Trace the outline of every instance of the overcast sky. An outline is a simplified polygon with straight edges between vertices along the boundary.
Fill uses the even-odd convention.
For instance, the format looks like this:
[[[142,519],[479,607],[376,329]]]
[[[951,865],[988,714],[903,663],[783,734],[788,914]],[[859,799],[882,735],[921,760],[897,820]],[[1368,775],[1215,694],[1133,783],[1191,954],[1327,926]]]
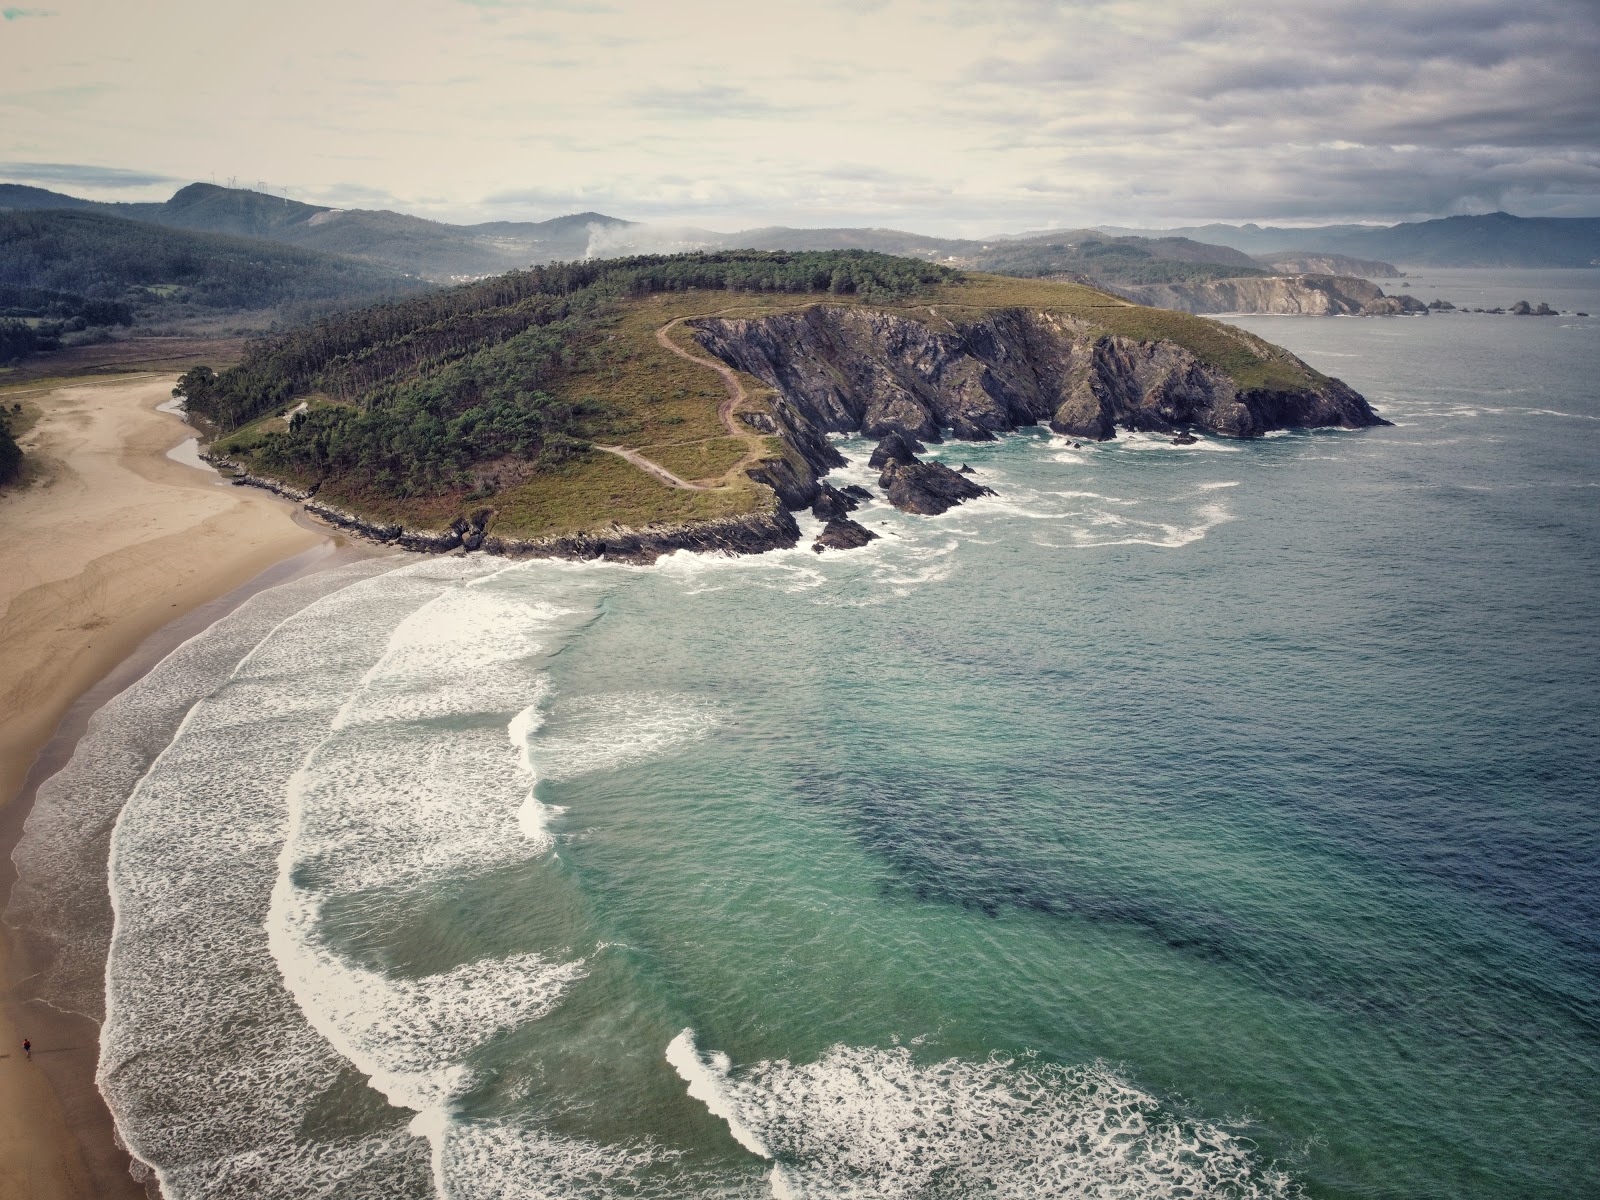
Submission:
[[[0,178],[104,198],[159,199],[190,180],[236,181],[324,204],[393,208],[452,220],[537,219],[589,208],[629,218],[714,226],[867,224],[971,235],[1078,224],[1176,224],[1216,219],[1292,223],[1409,219],[1502,208],[1524,215],[1600,215],[1600,5],[1594,0],[1183,0],[766,2],[762,0],[315,0],[37,0],[0,10]]]

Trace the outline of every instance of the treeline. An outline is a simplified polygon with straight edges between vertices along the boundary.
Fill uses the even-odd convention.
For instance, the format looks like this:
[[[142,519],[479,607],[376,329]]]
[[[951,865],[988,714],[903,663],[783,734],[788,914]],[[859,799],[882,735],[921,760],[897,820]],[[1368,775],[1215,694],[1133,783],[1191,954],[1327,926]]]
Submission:
[[[695,289],[865,296],[885,300],[916,294],[956,273],[930,264],[862,251],[794,252],[731,251],[560,264],[537,267],[414,298],[335,316],[255,345],[238,366],[217,375],[203,368],[183,376],[177,389],[190,411],[227,430],[281,408],[294,398],[321,392],[341,402],[297,415],[289,430],[267,436],[258,449],[260,464],[317,476],[360,471],[373,488],[398,496],[463,485],[473,464],[505,455],[555,461],[583,448],[609,414],[598,404],[561,404],[549,395],[556,380],[587,363],[604,315],[623,299]]]
[[[1126,242],[1087,240],[1077,243],[1042,243],[1034,241],[1003,245],[985,255],[981,261],[983,269],[1003,274],[1031,277],[1065,274],[1078,275],[1109,283],[1128,284],[1202,282],[1216,279],[1266,275],[1272,272],[1243,265],[1164,258],[1142,246]]]
[[[60,321],[64,323],[83,322],[77,328],[96,326],[130,326],[133,322],[132,308],[124,302],[38,288],[0,285],[0,318],[31,318]]]
[[[87,337],[71,338],[73,344],[110,338],[105,329],[112,326],[130,326],[133,322],[133,312],[129,305],[118,301],[89,298],[74,294],[41,289],[0,285],[0,364],[15,362],[32,354],[60,349],[65,337],[93,330]]]
[[[910,295],[955,275],[945,267],[863,251],[801,252],[729,251],[668,256],[648,256],[540,266],[401,301],[335,315],[253,346],[241,364],[188,395],[189,408],[228,430],[302,395],[319,390],[353,403],[381,402],[406,379],[430,375],[542,327],[550,336],[523,339],[480,371],[468,365],[455,382],[471,391],[486,377],[502,377],[509,360],[520,382],[533,386],[553,368],[570,367],[575,344],[600,312],[617,299],[693,289],[845,294],[887,299]]]
[[[118,302],[134,306],[174,301],[212,310],[268,309],[289,304],[350,303],[417,292],[426,285],[371,263],[242,238],[192,232],[85,211],[0,211],[0,287],[72,294],[89,300]]]
[[[12,482],[21,474],[23,454],[9,426],[10,413],[0,408],[0,487]]]

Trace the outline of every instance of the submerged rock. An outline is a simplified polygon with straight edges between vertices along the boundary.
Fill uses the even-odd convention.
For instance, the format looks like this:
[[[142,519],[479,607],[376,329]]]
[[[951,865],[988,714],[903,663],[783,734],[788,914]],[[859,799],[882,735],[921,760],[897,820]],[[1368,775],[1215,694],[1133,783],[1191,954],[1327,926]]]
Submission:
[[[1173,445],[1190,445],[1197,444],[1199,439],[1187,431],[1182,431],[1171,439]]]
[[[825,549],[842,550],[862,547],[879,536],[853,520],[845,517],[837,517],[828,521],[822,532],[814,542],[812,548],[815,552],[821,554]]]

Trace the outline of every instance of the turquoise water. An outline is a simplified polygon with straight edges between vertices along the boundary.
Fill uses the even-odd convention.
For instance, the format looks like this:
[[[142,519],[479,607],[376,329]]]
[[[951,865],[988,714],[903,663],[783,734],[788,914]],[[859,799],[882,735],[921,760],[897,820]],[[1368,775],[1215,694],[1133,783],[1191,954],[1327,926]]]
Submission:
[[[936,450],[1000,493],[932,520],[870,505],[861,518],[883,538],[863,553],[671,560],[655,570],[478,560],[418,562],[351,585],[262,630],[254,651],[194,709],[122,812],[111,875],[118,912],[101,1079],[131,1145],[175,1195],[701,1196],[1592,1196],[1600,1126],[1597,754],[1600,320],[1454,316],[1391,321],[1239,319],[1363,391],[1396,427],[1178,447],[1137,435],[1080,450],[1042,431]],[[1592,272],[1523,278],[1432,271],[1457,304],[1506,286],[1600,312]],[[859,440],[841,478],[871,482]]]

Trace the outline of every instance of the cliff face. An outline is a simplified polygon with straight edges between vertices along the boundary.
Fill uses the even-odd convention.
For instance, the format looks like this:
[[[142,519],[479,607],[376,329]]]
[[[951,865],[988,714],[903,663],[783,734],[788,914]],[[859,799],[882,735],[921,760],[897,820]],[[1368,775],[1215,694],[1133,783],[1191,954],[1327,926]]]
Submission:
[[[1373,278],[1395,278],[1402,274],[1398,267],[1388,262],[1329,253],[1290,253],[1277,255],[1259,256],[1257,262],[1288,275],[1311,274]]]
[[[1287,276],[1247,277],[1198,283],[1127,286],[1114,289],[1119,294],[1138,303],[1199,314],[1218,313],[1253,313],[1283,315],[1360,315],[1366,306],[1385,297],[1383,292],[1368,280],[1349,276],[1318,274],[1304,274]]]
[[[1251,437],[1280,428],[1326,426],[1355,429],[1383,423],[1361,396],[1340,382],[1306,371],[1307,385],[1292,389],[1241,389],[1230,376],[1170,341],[1132,341],[1055,312],[1016,309],[996,310],[951,324],[939,318],[932,323],[874,309],[823,306],[755,319],[704,318],[691,323],[704,349],[777,389],[771,419],[786,441],[811,469],[812,479],[791,478],[780,493],[814,487],[814,477],[841,462],[824,434],[841,431],[937,440],[947,429],[960,439],[989,440],[996,433],[1040,423],[1069,436],[1100,440],[1113,437],[1115,428],[1165,432],[1189,425],[1226,436]]]

